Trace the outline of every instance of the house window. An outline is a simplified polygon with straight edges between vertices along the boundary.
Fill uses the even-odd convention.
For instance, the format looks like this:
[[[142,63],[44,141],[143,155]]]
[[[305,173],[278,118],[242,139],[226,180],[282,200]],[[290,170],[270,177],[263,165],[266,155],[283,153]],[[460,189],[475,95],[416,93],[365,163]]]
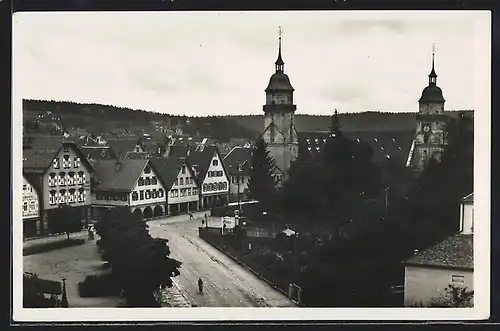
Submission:
[[[53,168],[55,169],[59,169],[60,167],[60,165],[59,158],[55,158],[54,160],[53,158]]]
[[[23,191],[26,191],[27,189],[27,185],[23,185]]]
[[[145,185],[151,185],[151,181],[150,177],[146,177],[145,180]]]
[[[203,184],[203,190],[204,192],[207,191],[207,184]]]
[[[184,183],[184,178],[180,178],[180,185],[183,185]]]
[[[176,190],[171,190],[170,193],[170,197],[173,198],[175,197],[175,192],[174,191]]]
[[[74,203],[76,199],[75,194],[76,190],[75,189],[71,189],[67,192],[69,192],[68,202],[70,203]]]
[[[136,152],[140,152],[140,147],[138,146],[136,146],[135,150]]]
[[[238,165],[237,170],[238,171],[242,171],[242,165]]]
[[[153,189],[152,192],[152,198],[157,198],[158,197],[158,193],[156,189]]]
[[[174,184],[175,186],[178,185],[178,179],[176,179]]]
[[[158,191],[158,197],[161,198],[164,196],[164,191],[161,187]]]
[[[134,191],[132,194],[132,201],[136,201],[140,198],[139,197],[138,193]]]
[[[138,185],[141,186],[145,185],[144,184],[144,178],[142,177],[140,177],[138,181]]]
[[[191,193],[191,189],[187,189],[187,195],[190,196],[191,196],[192,192]]]
[[[28,211],[28,204],[29,203],[25,202],[23,204],[23,211],[26,212]]]
[[[36,201],[31,201],[30,203],[29,210],[33,212],[34,211],[36,211],[37,207],[37,205]]]
[[[75,169],[76,168],[80,167],[81,163],[81,162],[80,158],[75,156],[74,159],[73,165]]]
[[[175,197],[178,197],[179,195],[179,191],[177,190],[175,190]]]
[[[75,177],[75,173],[73,172],[69,172],[68,175],[68,180],[67,185],[71,186],[74,185],[75,180],[74,175]]]
[[[212,177],[212,171],[209,171],[208,173],[208,177]]]
[[[186,168],[184,165],[182,168],[182,174],[185,174],[186,172]]]
[[[158,183],[157,178],[156,176],[153,176],[151,180],[151,184],[153,185],[157,185],[157,181]]]
[[[456,284],[464,284],[465,282],[464,276],[462,275],[451,275],[451,283]]]
[[[122,194],[120,197],[120,200],[123,201],[127,201],[127,195],[126,194]]]
[[[78,197],[77,202],[84,202],[85,200],[85,192],[83,188],[79,188],[81,189],[78,189]]]
[[[151,197],[151,191],[150,190],[146,190],[145,193],[145,197],[146,199],[150,199]]]
[[[63,159],[62,163],[63,167],[64,168],[66,169],[71,167],[71,160],[69,155],[65,155],[64,154]]]
[[[67,198],[67,191],[63,189],[61,191],[60,189],[59,203],[65,203]]]
[[[63,149],[65,153],[68,153],[69,152],[68,147],[64,147],[64,149]]]
[[[227,184],[228,186],[227,182],[223,182],[223,190],[226,190],[227,188]]]
[[[151,169],[149,165],[145,167],[144,172],[146,174],[147,174],[151,173]]]
[[[65,185],[65,174],[66,176],[65,172],[60,172],[59,174],[58,181],[58,185],[61,186]]]
[[[48,181],[49,187],[53,187],[56,186],[57,182],[56,184],[56,174],[54,173],[50,173],[49,176]]]
[[[213,159],[212,163],[213,165],[214,166],[218,166],[218,160],[217,159]]]
[[[144,198],[144,191],[142,190],[140,191],[139,192],[140,196],[140,200],[143,200]]]
[[[56,200],[56,193],[58,193],[54,190],[51,190],[49,193],[49,204],[51,205],[55,205],[57,203]]]

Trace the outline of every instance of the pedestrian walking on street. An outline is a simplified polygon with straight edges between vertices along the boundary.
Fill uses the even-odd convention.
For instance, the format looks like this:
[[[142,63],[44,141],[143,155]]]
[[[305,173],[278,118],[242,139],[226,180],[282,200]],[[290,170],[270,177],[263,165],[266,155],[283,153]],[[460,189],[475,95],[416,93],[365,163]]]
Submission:
[[[194,218],[192,213],[190,211],[189,214],[190,220],[192,220]]]
[[[202,294],[203,294],[203,282],[201,278],[199,278],[198,281],[199,293]]]

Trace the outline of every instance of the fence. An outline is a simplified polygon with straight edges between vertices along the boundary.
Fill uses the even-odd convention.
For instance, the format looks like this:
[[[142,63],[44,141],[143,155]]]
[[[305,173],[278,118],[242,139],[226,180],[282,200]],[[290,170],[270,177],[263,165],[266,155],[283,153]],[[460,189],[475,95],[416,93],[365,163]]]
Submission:
[[[207,242],[220,251],[251,272],[259,278],[267,283],[275,289],[291,299],[294,302],[298,305],[302,305],[300,300],[301,296],[301,289],[293,283],[293,277],[289,275],[278,273],[278,270],[260,264],[253,261],[239,251],[223,242],[224,236],[220,235],[220,229],[216,229],[219,231],[213,231],[213,228],[199,227],[199,237]],[[290,291],[291,287],[296,287],[295,291]]]

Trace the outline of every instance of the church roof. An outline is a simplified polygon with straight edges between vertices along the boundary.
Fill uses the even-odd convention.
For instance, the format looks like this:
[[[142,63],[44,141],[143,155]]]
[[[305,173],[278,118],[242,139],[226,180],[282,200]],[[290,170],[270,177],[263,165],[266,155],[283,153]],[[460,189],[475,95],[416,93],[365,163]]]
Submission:
[[[421,97],[419,100],[419,103],[434,102],[445,102],[441,88],[435,85],[430,85],[426,87],[423,89]]]
[[[264,92],[273,91],[288,91],[293,92],[294,90],[290,82],[290,80],[287,74],[278,71],[271,76],[267,87]]]

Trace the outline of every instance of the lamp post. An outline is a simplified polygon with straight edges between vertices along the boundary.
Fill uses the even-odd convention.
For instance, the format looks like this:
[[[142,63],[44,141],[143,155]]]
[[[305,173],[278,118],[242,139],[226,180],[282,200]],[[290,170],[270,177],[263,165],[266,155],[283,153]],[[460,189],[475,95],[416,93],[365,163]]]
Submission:
[[[389,219],[388,218],[388,193],[390,189],[390,186],[388,186],[384,189],[385,193],[385,220]]]
[[[62,277],[63,286],[62,290],[61,307],[63,308],[67,308],[69,307],[68,302],[66,290],[66,278],[64,277]]]

